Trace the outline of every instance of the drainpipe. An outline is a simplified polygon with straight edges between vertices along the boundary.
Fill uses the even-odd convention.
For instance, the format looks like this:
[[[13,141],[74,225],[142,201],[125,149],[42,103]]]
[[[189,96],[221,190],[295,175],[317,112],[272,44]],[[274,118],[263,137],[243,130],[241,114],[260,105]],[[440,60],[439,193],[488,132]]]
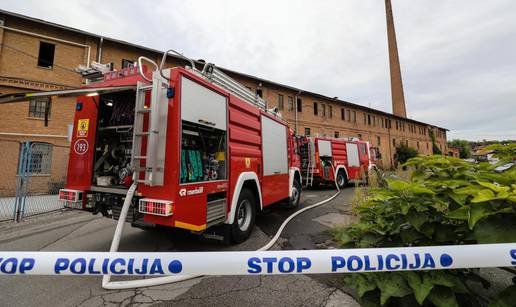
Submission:
[[[102,56],[103,44],[104,38],[102,37],[100,37],[99,46],[98,44],[97,61],[98,63],[102,63]]]
[[[299,90],[297,94],[295,95],[294,99],[294,103],[295,121],[295,134],[298,135],[298,101],[298,96],[304,91]]]

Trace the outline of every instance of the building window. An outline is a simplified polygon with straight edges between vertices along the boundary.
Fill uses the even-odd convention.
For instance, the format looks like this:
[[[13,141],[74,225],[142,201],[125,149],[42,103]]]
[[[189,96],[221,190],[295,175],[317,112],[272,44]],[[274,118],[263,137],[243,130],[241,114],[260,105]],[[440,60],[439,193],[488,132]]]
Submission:
[[[363,114],[364,124],[367,124],[367,117],[365,113]]]
[[[339,138],[339,131],[335,131],[334,133],[334,137],[337,138]]]
[[[313,103],[314,115],[316,115],[317,117],[318,113],[318,103],[316,102]]]
[[[52,68],[54,63],[54,61],[55,45],[50,43],[44,42],[40,42],[39,54],[38,59],[38,64],[37,64],[39,67]]]
[[[47,118],[51,117],[50,116],[51,110],[51,101],[50,97],[44,97],[46,98],[41,98],[31,99],[29,102],[29,109],[28,116],[34,118],[45,118],[45,113],[47,114]]]
[[[326,117],[326,105],[324,104],[322,104],[322,117]]]
[[[367,121],[368,125],[371,125],[372,121],[371,123],[371,116],[369,113],[367,116]]]
[[[332,106],[330,106],[332,105],[328,106],[329,118],[332,118]]]
[[[293,98],[292,96],[288,96],[288,111],[292,112],[293,110],[294,112],[294,107]]]
[[[256,91],[256,95],[260,97],[261,98],[263,98],[263,90],[260,88],[259,87]]]
[[[377,145],[380,146],[381,144],[381,139],[378,135],[377,137]]]
[[[29,175],[48,175],[51,173],[52,155],[52,146],[53,145],[49,144],[36,143],[31,145],[32,147],[32,152],[30,156],[29,171]],[[20,151],[22,150],[22,146],[26,146],[23,142],[20,146]]]
[[[362,139],[362,134],[358,134],[358,138],[361,139]]]
[[[376,126],[376,118],[377,117],[373,116],[373,126]]]
[[[417,149],[420,149],[420,145],[418,140],[417,143]]]
[[[310,128],[306,127],[305,130],[305,136],[310,136]]]
[[[408,140],[404,141],[406,142],[406,146],[409,146],[409,141]]]
[[[396,141],[393,137],[392,142],[392,143],[395,148],[396,145]]]
[[[122,59],[122,69],[134,66],[134,61],[131,61],[126,59]]]
[[[278,94],[278,104],[277,106],[279,110],[283,110],[284,108],[284,96],[282,94]]]
[[[297,100],[297,112],[302,112],[302,101],[299,97]]]
[[[341,120],[345,120],[345,110],[341,108]]]
[[[356,111],[353,111],[353,122],[357,123],[356,122]]]
[[[350,109],[346,110],[346,117],[348,121],[351,121],[350,110],[348,110]],[[356,116],[355,111],[354,112],[354,116]]]

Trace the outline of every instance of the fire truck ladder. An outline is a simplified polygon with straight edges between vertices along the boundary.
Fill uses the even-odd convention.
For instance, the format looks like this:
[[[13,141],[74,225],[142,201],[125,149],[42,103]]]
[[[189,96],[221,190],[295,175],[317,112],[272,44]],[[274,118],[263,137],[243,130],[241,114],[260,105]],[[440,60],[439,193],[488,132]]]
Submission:
[[[306,167],[303,171],[305,179],[304,186],[307,187],[311,187],[313,184],[313,175],[315,167],[315,153],[313,141],[310,138],[307,143],[306,141],[306,146],[302,146],[302,150],[301,155],[305,161],[301,161]]]
[[[152,84],[142,82],[138,82],[136,92],[135,114],[133,134],[132,163],[135,181],[141,183],[152,186],[163,186],[167,119],[168,111],[166,94],[168,86],[168,81],[159,74],[157,65],[154,61],[141,56],[138,60],[139,67],[142,67],[141,63],[142,59],[154,65],[156,69],[153,73],[152,79],[147,78],[141,70],[140,73],[143,78]],[[144,104],[147,91],[151,91],[151,100],[149,105]],[[145,155],[141,155],[142,151],[142,144],[145,137],[147,142]],[[144,123],[147,113],[148,123],[146,130]],[[145,173],[144,179],[140,179],[142,173]]]

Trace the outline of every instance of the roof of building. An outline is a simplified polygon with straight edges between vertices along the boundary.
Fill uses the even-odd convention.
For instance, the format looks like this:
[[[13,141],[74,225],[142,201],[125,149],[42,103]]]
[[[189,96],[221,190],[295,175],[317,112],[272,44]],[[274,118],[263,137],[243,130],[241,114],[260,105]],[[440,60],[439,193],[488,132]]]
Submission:
[[[260,82],[288,89],[297,92],[310,95],[320,99],[328,100],[332,100],[341,104],[365,111],[382,115],[397,119],[406,121],[418,124],[430,126],[449,131],[449,129],[433,125],[412,119],[402,117],[383,111],[347,101],[306,90],[301,89],[255,76],[218,66],[216,67],[228,73],[256,80]],[[85,35],[102,39],[148,51],[163,54],[163,51],[148,47],[113,38],[104,36],[67,26],[36,18],[13,12],[0,9],[0,14],[9,15],[15,17],[50,26]],[[176,59],[183,60],[181,57],[173,55],[169,55],[176,58]],[[194,61],[198,64],[203,64],[199,61]]]

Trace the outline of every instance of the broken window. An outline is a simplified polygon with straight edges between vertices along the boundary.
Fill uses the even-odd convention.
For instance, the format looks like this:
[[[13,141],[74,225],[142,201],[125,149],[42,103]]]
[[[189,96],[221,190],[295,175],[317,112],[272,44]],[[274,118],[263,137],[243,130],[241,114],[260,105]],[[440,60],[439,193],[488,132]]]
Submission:
[[[38,65],[39,67],[52,68],[54,63],[54,61],[55,45],[50,43],[44,42],[40,42],[39,54],[38,59]]]

